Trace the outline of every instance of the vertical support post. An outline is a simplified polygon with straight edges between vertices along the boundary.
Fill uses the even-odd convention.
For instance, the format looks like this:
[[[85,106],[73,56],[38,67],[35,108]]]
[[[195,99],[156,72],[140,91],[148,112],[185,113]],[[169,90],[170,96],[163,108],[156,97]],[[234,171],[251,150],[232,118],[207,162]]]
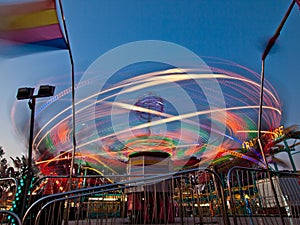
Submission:
[[[196,188],[197,194],[196,192],[197,196],[197,204],[198,208],[197,206],[198,211],[199,223],[197,224],[202,225],[204,224],[203,221],[203,217],[201,209],[201,206],[200,193],[201,190],[200,187],[198,187]]]
[[[259,146],[265,165],[267,172],[268,178],[270,182],[273,193],[275,197],[276,202],[279,212],[282,224],[285,224],[282,213],[280,209],[279,203],[272,178],[270,174],[268,163],[265,156],[263,147],[261,141],[261,134],[262,114],[263,103],[264,85],[264,68],[265,60],[269,52],[275,43],[280,34],[281,31],[291,11],[295,4],[295,0],[293,0],[289,7],[276,31],[269,41],[263,53],[262,58],[262,64],[261,79],[260,100],[259,110],[258,123],[258,142]]]
[[[31,111],[30,129],[29,143],[28,152],[28,171],[31,172],[32,168],[32,158],[33,142],[34,128],[35,112],[36,98],[34,97],[33,96],[30,102],[29,100],[29,104]]]
[[[29,190],[30,192],[30,187],[33,173],[32,172],[32,157],[33,143],[34,127],[35,113],[35,109],[36,99],[34,96],[29,100],[28,104],[31,111],[30,128],[29,140],[28,153],[28,157],[27,164],[28,162],[27,168],[25,174],[26,172],[27,177],[25,183],[24,193],[22,201],[22,207],[20,215],[21,215],[22,217],[26,210],[26,205],[28,205],[27,198]]]
[[[183,214],[184,214],[183,209],[183,198],[182,187],[183,183],[182,179],[183,179],[181,175],[180,180],[179,195],[180,200],[179,198],[180,203],[179,206],[180,208],[179,209],[180,219],[181,225],[184,225]]]
[[[73,130],[72,135],[72,141],[73,145],[72,158],[70,168],[69,188],[71,189],[71,182],[73,174],[73,172],[75,157],[77,143],[76,142],[76,137],[75,132],[76,124],[75,111],[76,113],[75,106],[75,73],[74,62],[72,53],[70,45],[69,37],[67,28],[66,23],[65,17],[63,9],[62,1],[60,0],[59,0],[59,4],[62,18],[63,25],[65,33],[68,49],[69,56],[71,65],[71,71],[72,85],[71,83],[72,91],[72,126]]]
[[[292,166],[293,172],[297,172],[296,166],[291,153],[291,149],[290,149],[286,140],[284,140],[284,142],[285,148],[290,160]]]
[[[233,195],[233,189],[232,185],[230,181],[231,181],[231,175],[234,167],[230,169],[229,170],[227,176],[227,183],[228,191],[230,199],[230,208],[232,212],[233,220],[234,225],[238,225],[237,218],[237,214],[234,200]]]
[[[229,225],[230,223],[228,216],[226,199],[225,197],[224,190],[224,186],[222,185],[222,181],[219,175],[213,166],[210,170],[206,170],[212,174],[214,184],[218,199],[218,203],[220,204],[220,209],[224,223],[224,225]],[[220,201],[221,199],[221,203]]]
[[[273,162],[274,166],[275,172],[279,172],[278,166],[276,162]]]

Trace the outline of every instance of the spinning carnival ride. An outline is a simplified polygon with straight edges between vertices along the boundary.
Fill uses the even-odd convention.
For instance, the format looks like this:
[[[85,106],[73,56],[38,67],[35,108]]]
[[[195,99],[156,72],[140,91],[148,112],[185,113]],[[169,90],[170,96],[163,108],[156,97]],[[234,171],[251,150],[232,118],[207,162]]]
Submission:
[[[142,152],[163,152],[169,154],[173,163],[175,171],[184,168],[192,157],[197,160],[197,166],[204,167],[225,162],[236,157],[242,158],[248,162],[264,166],[259,151],[251,148],[245,152],[240,152],[244,142],[257,136],[257,127],[260,93],[260,75],[247,68],[232,62],[214,58],[203,58],[208,67],[198,68],[178,68],[162,63],[149,62],[137,63],[125,67],[108,77],[103,77],[100,71],[94,71],[94,76],[82,77],[76,86],[76,126],[75,133],[76,141],[75,164],[82,166],[89,166],[106,175],[126,173],[127,162],[130,156]],[[37,102],[35,134],[34,139],[34,159],[43,174],[67,174],[69,171],[64,160],[70,160],[73,154],[72,132],[74,132],[72,125],[71,90],[65,83],[67,79],[56,79],[57,94],[47,102]],[[262,129],[266,132],[272,131],[280,125],[281,115],[281,104],[276,92],[269,83],[265,81],[262,123]],[[16,102],[12,115],[18,133],[26,137],[29,123],[21,127],[18,115],[20,104]]]

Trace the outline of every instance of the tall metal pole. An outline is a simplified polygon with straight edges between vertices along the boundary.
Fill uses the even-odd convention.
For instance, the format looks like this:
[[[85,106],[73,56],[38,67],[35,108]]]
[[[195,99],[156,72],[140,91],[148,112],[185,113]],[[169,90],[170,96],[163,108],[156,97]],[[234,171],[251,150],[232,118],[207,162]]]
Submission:
[[[75,73],[74,62],[72,52],[70,45],[69,36],[66,24],[65,17],[63,9],[62,1],[60,0],[59,1],[60,11],[61,13],[63,25],[65,33],[68,50],[70,62],[71,64],[71,76],[72,82],[71,80],[72,92],[72,130],[73,128],[72,137],[72,145],[73,143],[72,158],[70,168],[69,184],[68,188],[72,190],[72,182],[73,170],[75,161],[76,145],[77,145],[76,140],[76,133],[75,135],[76,129],[76,124],[75,111],[76,113],[75,106]],[[65,217],[65,224],[68,224],[68,221],[70,209],[70,205],[68,203],[67,206]]]
[[[31,111],[30,128],[29,140],[28,153],[28,157],[27,161],[28,165],[27,166],[27,170],[25,170],[26,177],[24,191],[24,195],[22,200],[21,211],[20,215],[21,215],[22,217],[25,212],[27,203],[26,203],[29,190],[30,190],[31,181],[33,176],[32,165],[32,159],[33,141],[34,129],[35,111],[35,107],[36,99],[33,95],[33,97],[31,97],[28,103]]]
[[[295,4],[295,1],[292,1],[284,17],[273,36],[269,39],[268,43],[262,55],[262,59],[261,76],[260,96],[259,112],[258,121],[258,142],[261,152],[266,168],[268,169],[268,163],[266,159],[261,141],[261,128],[262,122],[263,102],[264,89],[265,65],[265,60],[268,54],[275,43],[280,34],[281,31],[291,11]]]
[[[76,113],[75,106],[75,74],[74,70],[75,70],[74,66],[74,62],[72,53],[70,45],[68,30],[67,29],[65,17],[61,0],[59,0],[59,4],[62,18],[63,25],[65,33],[68,50],[71,66],[72,90],[72,126],[73,130],[72,135],[72,141],[73,145],[72,158],[70,168],[70,179],[71,181],[74,165],[75,156],[76,150],[76,139],[75,130],[76,124],[75,111]]]
[[[30,99],[29,104],[29,106],[31,110],[30,130],[29,140],[28,155],[28,170],[31,174],[32,170],[32,158],[33,142],[34,128],[35,112],[36,98],[34,96]]]
[[[264,151],[261,140],[261,135],[262,115],[263,105],[264,85],[264,72],[265,60],[268,54],[275,43],[280,34],[281,31],[292,9],[295,4],[295,1],[292,1],[283,19],[277,29],[275,33],[268,42],[268,43],[262,55],[261,79],[260,98],[259,112],[258,121],[258,142],[261,153],[266,167],[268,179],[269,179],[271,186],[275,199],[277,207],[278,208],[282,224],[285,224],[282,213],[280,209],[280,207],[275,188],[270,172],[268,162],[264,153]]]

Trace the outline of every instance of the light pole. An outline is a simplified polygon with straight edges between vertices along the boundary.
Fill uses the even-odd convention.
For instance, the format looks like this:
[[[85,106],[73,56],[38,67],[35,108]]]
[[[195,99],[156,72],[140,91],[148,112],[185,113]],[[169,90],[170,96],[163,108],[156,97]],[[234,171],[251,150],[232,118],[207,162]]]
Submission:
[[[53,96],[55,88],[54,86],[46,85],[41,85],[38,90],[38,94],[34,95],[34,88],[28,87],[19,88],[16,96],[17,100],[22,100],[29,99],[29,100],[28,104],[31,111],[30,132],[29,138],[28,155],[28,164],[22,176],[26,178],[24,190],[24,195],[20,198],[22,199],[20,203],[21,203],[19,211],[19,215],[22,217],[28,205],[27,197],[28,195],[33,176],[32,165],[32,160],[33,140],[34,130],[35,110],[36,98],[40,98]]]
[[[261,75],[260,96],[259,110],[258,121],[258,142],[262,157],[265,164],[265,166],[267,173],[268,178],[270,182],[272,191],[274,196],[275,196],[275,200],[282,224],[285,224],[282,213],[280,209],[279,201],[277,195],[273,181],[270,173],[269,168],[268,162],[266,158],[262,144],[261,135],[262,118],[263,110],[263,105],[264,99],[263,101],[264,93],[264,86],[265,64],[265,60],[275,43],[279,36],[282,29],[296,2],[297,1],[293,0],[283,18],[280,24],[276,30],[274,34],[269,40],[265,49],[262,55],[262,60]]]
[[[36,98],[40,98],[53,96],[55,90],[55,86],[45,85],[41,85],[38,90],[38,94],[34,95],[34,89],[36,88],[27,87],[19,88],[17,94],[17,100],[22,100],[29,99],[29,100],[28,104],[31,111],[30,130],[29,140],[28,153],[28,171],[31,172],[32,166],[32,157],[33,143],[34,123]]]

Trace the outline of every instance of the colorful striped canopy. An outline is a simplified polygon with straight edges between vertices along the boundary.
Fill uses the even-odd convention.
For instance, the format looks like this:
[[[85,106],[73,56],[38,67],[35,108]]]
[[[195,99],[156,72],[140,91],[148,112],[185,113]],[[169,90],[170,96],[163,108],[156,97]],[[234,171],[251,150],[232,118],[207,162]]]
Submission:
[[[24,43],[27,44],[35,44],[57,48],[65,49],[67,48],[67,44],[60,26],[58,16],[57,16],[55,0],[42,0],[42,1],[11,3],[4,3],[0,4],[0,38],[16,44]]]

